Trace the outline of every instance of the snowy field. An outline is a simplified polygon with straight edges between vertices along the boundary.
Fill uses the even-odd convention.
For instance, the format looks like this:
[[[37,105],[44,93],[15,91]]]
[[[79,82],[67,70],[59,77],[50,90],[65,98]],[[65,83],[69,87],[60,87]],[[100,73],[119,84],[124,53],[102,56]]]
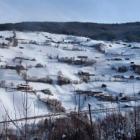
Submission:
[[[92,109],[125,107],[130,108],[137,104],[139,106],[140,92],[140,72],[135,71],[132,67],[134,65],[140,65],[140,44],[136,43],[112,42],[98,41],[83,37],[78,37],[52,34],[43,32],[14,32],[6,31],[4,32],[0,32],[0,113],[0,119],[1,121],[6,119],[7,114],[9,114],[11,118],[20,118],[25,116],[25,110],[24,106],[25,98],[26,93],[28,97],[28,116],[41,115],[50,113],[54,113],[44,101],[44,99],[56,99],[61,102],[67,113],[68,111],[77,111],[79,107],[82,110],[88,110],[88,104],[91,104]],[[27,85],[32,89],[32,91],[20,90],[16,89],[22,84]],[[61,84],[58,83],[58,76],[59,76],[69,82]],[[41,81],[41,79],[51,79],[52,83]],[[51,92],[51,94],[45,94],[42,90],[47,90]],[[22,66],[22,69],[18,68]],[[24,75],[26,75],[26,81]]]

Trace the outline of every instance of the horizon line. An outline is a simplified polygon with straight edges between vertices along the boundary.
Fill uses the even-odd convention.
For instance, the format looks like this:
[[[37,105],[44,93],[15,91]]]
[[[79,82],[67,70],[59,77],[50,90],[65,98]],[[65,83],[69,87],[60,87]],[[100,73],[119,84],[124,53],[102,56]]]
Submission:
[[[42,20],[41,22],[41,20],[37,21],[38,20],[35,20],[31,21],[26,21],[12,22],[4,22],[0,23],[1,25],[4,24],[12,24],[27,23],[34,23],[32,22],[37,23],[46,23],[44,22],[51,23],[84,23],[99,24],[125,24],[136,23],[140,23],[140,21],[135,21],[121,22],[111,22],[113,23],[107,22],[99,22],[85,21],[74,21],[76,20],[70,21],[52,21],[54,20],[50,21],[46,21]]]

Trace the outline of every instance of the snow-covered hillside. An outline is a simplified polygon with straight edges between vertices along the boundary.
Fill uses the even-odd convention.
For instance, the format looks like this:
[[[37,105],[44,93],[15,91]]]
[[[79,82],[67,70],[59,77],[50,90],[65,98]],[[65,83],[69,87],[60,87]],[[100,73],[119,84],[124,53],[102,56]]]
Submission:
[[[17,118],[24,117],[25,113],[24,103],[26,94],[28,97],[28,116],[40,115],[55,112],[57,111],[51,108],[48,100],[52,101],[53,98],[62,103],[62,107],[68,112],[80,109],[83,110],[88,110],[88,104],[91,104],[91,109],[127,107],[132,107],[136,104],[139,105],[140,93],[140,44],[136,43],[112,42],[108,42],[92,40],[88,38],[53,34],[42,32],[16,32],[7,31],[3,32],[0,32],[0,113],[0,120],[4,120],[8,113],[13,118]]]

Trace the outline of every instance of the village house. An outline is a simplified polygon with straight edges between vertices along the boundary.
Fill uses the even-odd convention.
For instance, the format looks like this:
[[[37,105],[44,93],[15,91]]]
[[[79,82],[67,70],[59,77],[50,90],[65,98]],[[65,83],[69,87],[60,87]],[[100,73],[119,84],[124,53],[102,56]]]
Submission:
[[[88,59],[88,56],[76,56],[78,57],[73,57],[67,58],[69,57],[64,57],[58,58],[58,61],[61,62],[75,65],[82,65],[89,66],[87,65],[92,65],[97,61],[90,59]]]
[[[20,84],[18,85],[17,86],[17,90],[21,90],[30,91],[34,89],[27,84]]]
[[[134,71],[139,74],[140,74],[140,65],[134,65]]]

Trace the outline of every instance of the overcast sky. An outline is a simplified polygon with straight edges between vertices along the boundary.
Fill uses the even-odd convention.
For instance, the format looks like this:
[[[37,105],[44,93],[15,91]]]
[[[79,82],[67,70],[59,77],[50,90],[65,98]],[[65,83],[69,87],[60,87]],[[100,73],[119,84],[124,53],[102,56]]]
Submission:
[[[108,23],[114,23],[127,22],[140,21],[140,0],[0,0],[0,23],[11,22],[32,21],[78,21],[89,22]]]

